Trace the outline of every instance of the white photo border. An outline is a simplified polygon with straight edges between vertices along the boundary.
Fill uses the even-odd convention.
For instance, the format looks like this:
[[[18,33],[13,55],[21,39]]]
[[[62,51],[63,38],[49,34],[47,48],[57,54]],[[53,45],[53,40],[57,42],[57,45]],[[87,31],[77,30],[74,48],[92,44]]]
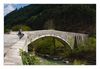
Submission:
[[[100,1],[98,0],[0,0],[0,69],[11,69],[9,68],[14,69],[29,69],[27,68],[32,69],[67,69],[65,68],[70,69],[99,69],[100,67],[100,53],[99,55],[100,49],[99,51],[100,47],[100,30],[99,32],[100,28]],[[4,4],[96,4],[96,32],[97,30],[96,35],[96,51],[97,49],[96,53],[97,57],[96,61],[97,59],[96,63],[98,64],[94,65],[65,65],[67,66],[63,65],[29,65],[31,66],[27,65],[4,65],[4,57],[3,59],[4,52],[3,54],[4,50],[3,51],[4,47]]]

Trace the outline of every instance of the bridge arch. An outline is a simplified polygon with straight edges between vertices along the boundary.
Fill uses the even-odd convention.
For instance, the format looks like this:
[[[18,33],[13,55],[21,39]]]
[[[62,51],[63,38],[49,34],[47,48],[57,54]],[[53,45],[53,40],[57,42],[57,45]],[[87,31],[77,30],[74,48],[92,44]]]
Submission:
[[[31,31],[26,34],[26,41],[23,49],[26,51],[27,51],[27,46],[32,42],[36,41],[38,39],[49,36],[54,37],[61,40],[63,43],[64,44],[69,46],[71,48],[69,49],[74,49],[75,37],[78,36],[79,36],[83,39],[81,40],[77,40],[78,45],[80,42],[84,42],[84,40],[82,40],[88,36],[85,34],[76,33],[66,32],[59,31],[53,30],[39,30],[37,31],[31,32]]]
[[[33,42],[37,41],[39,39],[47,37],[53,37],[59,40],[63,45],[67,47],[71,50],[73,49],[67,41],[63,39],[59,36],[53,35],[42,35],[40,36],[33,39],[31,39],[33,38],[29,36],[28,39],[30,39],[30,41],[28,41],[27,46]]]
[[[53,40],[54,37],[55,39],[57,39],[57,41],[61,42],[64,45],[61,46],[61,48],[59,47],[58,49],[56,44],[56,48],[53,49],[56,49],[56,53],[58,51],[60,52],[61,51],[62,52],[62,50],[66,52],[66,56],[71,53],[72,51],[71,47],[68,44],[67,42],[65,42],[65,41],[58,37],[55,37],[55,36],[41,36],[41,37],[37,38],[36,39],[30,42],[31,45],[32,42],[38,41],[39,39],[43,39],[47,37],[53,37],[53,38],[51,38]],[[28,51],[29,51],[29,47],[34,48],[34,51],[36,51],[38,45],[37,44],[38,42],[36,43],[36,45],[34,46],[34,43],[33,43],[33,46],[31,46],[28,44],[27,48],[28,47]],[[33,51],[33,49],[30,50],[30,51]],[[49,45],[48,45],[49,46]],[[36,46],[36,47],[35,47]],[[35,48],[34,48],[35,47]],[[57,48],[57,49],[56,48]]]

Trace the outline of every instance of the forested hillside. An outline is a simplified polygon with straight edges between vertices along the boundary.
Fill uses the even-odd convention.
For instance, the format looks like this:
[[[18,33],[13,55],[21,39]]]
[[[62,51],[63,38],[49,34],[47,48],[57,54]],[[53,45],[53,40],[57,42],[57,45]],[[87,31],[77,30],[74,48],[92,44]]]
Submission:
[[[96,33],[96,5],[94,4],[51,4],[53,5],[49,4],[32,4],[30,5],[29,5],[19,9],[17,9],[13,11],[4,17],[4,20],[5,30],[8,29],[13,29],[17,26],[19,25],[23,26],[22,25],[26,26],[30,28],[30,30],[37,30],[48,29],[52,29],[64,31],[74,32],[87,33]]]

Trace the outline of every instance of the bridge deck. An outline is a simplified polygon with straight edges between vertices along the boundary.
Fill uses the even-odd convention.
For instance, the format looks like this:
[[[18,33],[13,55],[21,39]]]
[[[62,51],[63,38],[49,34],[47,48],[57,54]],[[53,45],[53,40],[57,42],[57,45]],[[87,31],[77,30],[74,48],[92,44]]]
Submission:
[[[12,34],[9,35],[9,38],[12,39],[12,40],[9,40],[10,43],[11,43],[11,41],[13,41],[13,37],[15,37],[16,39],[15,40],[17,40],[17,42],[15,43],[15,42],[14,43],[12,42],[13,43],[12,46],[9,47],[4,57],[4,63],[5,65],[10,65],[11,64],[11,65],[21,65],[22,64],[22,61],[20,56],[19,49],[23,49],[25,43],[26,37],[25,36],[21,39],[19,40],[16,32],[14,32],[13,37],[10,37]],[[5,41],[7,41],[5,37]],[[16,37],[17,37],[17,38]],[[7,43],[7,42],[6,43]]]

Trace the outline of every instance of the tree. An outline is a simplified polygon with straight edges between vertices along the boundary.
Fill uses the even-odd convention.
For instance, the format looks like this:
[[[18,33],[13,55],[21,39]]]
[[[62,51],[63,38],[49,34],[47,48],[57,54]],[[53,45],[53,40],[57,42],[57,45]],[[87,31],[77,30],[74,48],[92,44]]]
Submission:
[[[15,31],[19,31],[17,30],[22,29],[24,31],[30,31],[31,29],[31,28],[25,25],[17,25],[13,27],[12,30]]]

